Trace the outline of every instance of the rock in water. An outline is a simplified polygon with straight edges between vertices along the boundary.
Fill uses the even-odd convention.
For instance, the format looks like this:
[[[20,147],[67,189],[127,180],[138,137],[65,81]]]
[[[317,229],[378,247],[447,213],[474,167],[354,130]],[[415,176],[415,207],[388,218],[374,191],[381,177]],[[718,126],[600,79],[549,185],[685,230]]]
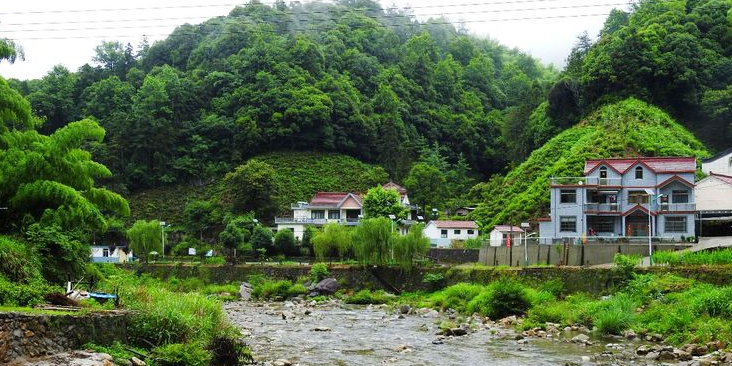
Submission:
[[[243,282],[240,286],[239,292],[241,299],[247,301],[251,299],[251,296],[252,288],[250,284],[246,282]]]
[[[333,278],[326,278],[315,285],[311,290],[309,296],[328,295],[332,295],[338,290],[339,286],[337,280]]]
[[[141,360],[136,357],[132,357],[130,360],[134,366],[146,366],[146,364],[145,362]]]

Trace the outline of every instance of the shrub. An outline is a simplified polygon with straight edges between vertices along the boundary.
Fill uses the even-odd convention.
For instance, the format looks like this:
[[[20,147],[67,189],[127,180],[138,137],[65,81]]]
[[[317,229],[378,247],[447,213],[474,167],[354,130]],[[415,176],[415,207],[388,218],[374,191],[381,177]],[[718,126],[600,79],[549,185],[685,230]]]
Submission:
[[[51,286],[41,279],[36,279],[27,283],[18,283],[7,280],[4,276],[0,275],[0,304],[7,306],[32,306],[44,302],[44,295],[56,292],[63,292],[62,287]]]
[[[346,297],[345,302],[351,304],[360,304],[364,305],[371,304],[384,304],[388,303],[392,300],[393,296],[387,294],[382,290],[372,291],[366,290],[362,290],[352,296]]]
[[[229,337],[218,336],[220,337],[214,337],[209,343],[208,348],[212,354],[211,364],[218,366],[237,366],[243,363],[251,363],[253,360],[253,356],[248,346],[242,341]]]
[[[291,230],[286,229],[284,230],[279,230],[274,236],[274,247],[278,254],[289,255],[294,255],[298,254],[298,249],[296,246],[294,232]]]
[[[642,257],[635,255],[625,255],[616,253],[613,259],[613,270],[621,274],[626,276],[630,276],[630,275],[640,263]]]
[[[459,311],[465,310],[468,302],[480,294],[484,287],[479,285],[464,283],[459,283],[432,294],[427,301],[433,306],[443,309],[453,308],[452,309]]]
[[[197,343],[188,343],[186,344],[176,343],[174,344],[170,344],[153,349],[153,356],[155,357],[154,366],[207,366],[211,359],[211,354]]]
[[[329,272],[326,264],[322,263],[317,263],[313,264],[310,270],[310,276],[312,281],[314,282],[318,282],[328,277],[329,276]]]
[[[687,293],[689,297],[691,309],[698,315],[702,315],[706,314],[715,317],[719,317],[732,318],[732,287],[716,287],[709,285],[699,285]]]
[[[203,263],[209,265],[222,265],[226,263],[226,259],[224,257],[218,256],[211,256],[213,257],[208,257],[204,259]]]
[[[444,283],[445,279],[444,275],[440,273],[426,273],[423,278],[422,282],[428,284],[431,289],[436,289],[440,287]]]
[[[252,296],[259,299],[274,299],[278,297],[287,298],[305,294],[308,290],[303,284],[292,284],[292,282],[287,280],[282,280],[274,282],[265,280],[265,281],[256,284],[252,283],[253,287]]]
[[[6,237],[0,236],[0,275],[4,275],[9,280],[17,282],[21,281],[26,282],[40,277],[40,272],[38,268],[38,264],[35,260],[35,256],[29,251],[25,245]]]
[[[525,286],[515,281],[509,280],[501,280],[491,284],[477,296],[468,303],[467,310],[470,312],[477,312],[494,319],[501,318],[512,315],[523,315],[530,308],[531,303]]]
[[[634,324],[635,318],[635,303],[629,295],[620,293],[607,300],[597,302],[595,307],[590,307],[590,311],[594,314],[594,324],[599,332],[606,334],[620,334]]]

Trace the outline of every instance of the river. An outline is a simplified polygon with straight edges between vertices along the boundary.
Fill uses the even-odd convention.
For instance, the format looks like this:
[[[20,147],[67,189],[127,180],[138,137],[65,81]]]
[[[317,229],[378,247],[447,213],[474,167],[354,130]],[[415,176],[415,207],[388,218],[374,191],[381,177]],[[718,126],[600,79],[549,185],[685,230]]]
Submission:
[[[529,338],[518,340],[514,331],[494,323],[483,324],[481,320],[473,321],[472,331],[463,336],[449,337],[438,337],[439,324],[446,319],[446,315],[420,308],[407,315],[400,315],[398,310],[381,307],[346,305],[333,301],[324,304],[281,302],[260,303],[239,301],[225,304],[225,309],[230,321],[241,330],[260,362],[264,364],[273,364],[273,360],[284,359],[295,365],[442,365],[578,365],[583,364],[602,365],[647,364],[643,358],[631,362],[637,343],[614,340],[615,344],[599,341],[589,346],[573,343],[569,340],[577,333],[561,333],[548,338]]]

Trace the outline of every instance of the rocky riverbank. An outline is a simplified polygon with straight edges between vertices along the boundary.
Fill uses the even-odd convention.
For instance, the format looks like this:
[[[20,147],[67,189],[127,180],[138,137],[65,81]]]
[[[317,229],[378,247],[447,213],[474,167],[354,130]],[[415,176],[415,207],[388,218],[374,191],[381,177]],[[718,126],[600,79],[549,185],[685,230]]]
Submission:
[[[405,365],[467,364],[518,365],[652,365],[669,364],[692,365],[723,365],[729,363],[732,355],[704,346],[690,346],[679,348],[661,345],[651,336],[647,339],[629,332],[626,337],[596,338],[588,329],[580,327],[560,328],[552,323],[545,329],[533,329],[517,333],[513,327],[521,322],[521,318],[511,317],[495,321],[476,315],[465,317],[451,311],[440,313],[431,309],[415,309],[405,306],[394,308],[383,306],[360,306],[346,305],[334,300],[323,303],[298,299],[285,302],[233,302],[225,305],[227,314],[232,323],[241,329],[262,365],[359,365],[376,364]]]

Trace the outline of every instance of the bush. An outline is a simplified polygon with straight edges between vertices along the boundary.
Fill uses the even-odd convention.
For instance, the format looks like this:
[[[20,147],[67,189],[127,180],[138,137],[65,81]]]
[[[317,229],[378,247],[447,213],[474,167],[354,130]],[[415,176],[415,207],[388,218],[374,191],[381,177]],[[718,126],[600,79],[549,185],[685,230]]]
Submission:
[[[310,270],[310,276],[312,281],[317,283],[317,282],[321,281],[329,276],[329,272],[326,264],[322,263],[317,263],[313,264]]]
[[[274,282],[265,280],[256,284],[252,283],[253,288],[252,292],[252,296],[259,299],[274,299],[278,297],[285,298],[293,297],[307,293],[308,289],[302,284],[294,284],[290,281],[286,280],[282,280]]]
[[[274,237],[274,248],[278,254],[282,254],[287,256],[298,255],[298,249],[296,246],[294,233],[292,230],[284,229],[277,232]]]
[[[218,366],[237,366],[243,363],[251,363],[253,360],[253,356],[248,346],[243,342],[230,337],[214,337],[209,344],[208,347],[212,354],[211,364]]]
[[[349,304],[359,304],[363,305],[374,304],[384,304],[388,303],[393,299],[393,295],[386,294],[383,290],[372,291],[366,290],[362,290],[357,293],[351,296],[347,297],[344,301]]]
[[[500,280],[489,285],[477,296],[469,302],[467,308],[468,312],[477,312],[494,319],[498,319],[512,315],[522,315],[526,313],[530,307],[531,303],[525,286],[515,281],[509,280]]]
[[[629,328],[634,324],[635,318],[635,313],[636,305],[633,300],[629,295],[623,293],[619,293],[609,299],[597,302],[588,308],[588,315],[592,313],[594,327],[595,325],[598,331],[604,334],[620,334],[625,330]]]
[[[207,366],[211,359],[211,354],[197,343],[188,343],[186,344],[177,343],[173,344],[170,344],[153,349],[153,356],[155,357],[154,366]]]
[[[25,245],[6,237],[0,236],[0,274],[11,281],[18,282],[27,282],[40,277],[39,265],[35,259],[35,255],[29,251]]]
[[[465,310],[468,302],[480,294],[484,287],[479,285],[464,283],[459,283],[434,293],[426,300],[434,307],[438,307],[441,309],[446,309],[451,308],[458,311]]]
[[[226,259],[224,257],[218,256],[214,256],[210,257],[206,257],[203,261],[204,264],[211,265],[222,265],[226,263]]]
[[[613,260],[613,270],[625,276],[629,276],[633,273],[635,269],[640,263],[641,257],[637,255],[625,255],[616,253]]]
[[[7,280],[4,276],[0,275],[0,305],[9,306],[32,306],[44,302],[44,295],[50,293],[61,292],[65,291],[60,287],[48,285],[43,279],[36,279],[26,283],[18,283]]]

